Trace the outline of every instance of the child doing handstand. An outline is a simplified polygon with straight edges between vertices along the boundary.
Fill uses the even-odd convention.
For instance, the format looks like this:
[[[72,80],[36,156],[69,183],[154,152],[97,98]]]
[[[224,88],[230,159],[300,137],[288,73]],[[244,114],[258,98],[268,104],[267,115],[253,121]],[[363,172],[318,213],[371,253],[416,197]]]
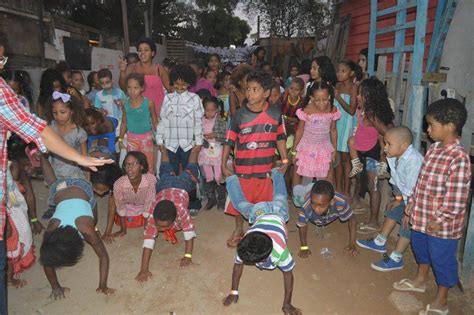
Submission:
[[[41,157],[44,179],[50,187],[49,196],[49,204],[57,207],[46,229],[40,251],[40,261],[43,266],[47,278],[52,288],[52,297],[56,300],[64,297],[69,288],[63,287],[59,284],[56,273],[56,268],[76,265],[83,253],[84,241],[91,245],[99,258],[99,286],[96,291],[108,295],[114,294],[116,290],[108,287],[107,283],[109,267],[109,258],[105,247],[95,228],[97,221],[97,215],[96,200],[90,184],[86,180],[69,178],[57,179],[50,164],[45,158]]]
[[[245,264],[253,264],[260,269],[272,270],[278,267],[283,273],[285,294],[282,308],[283,314],[294,315],[302,314],[300,310],[294,307],[291,302],[293,287],[293,271],[295,263],[287,246],[288,234],[285,223],[289,220],[287,193],[284,176],[276,167],[271,172],[273,191],[273,201],[253,203],[247,201],[244,194],[238,177],[234,174],[226,179],[229,196],[233,205],[252,226],[240,240],[237,247],[237,251],[233,267],[231,293],[223,301],[225,306],[238,302],[239,296],[238,287]]]

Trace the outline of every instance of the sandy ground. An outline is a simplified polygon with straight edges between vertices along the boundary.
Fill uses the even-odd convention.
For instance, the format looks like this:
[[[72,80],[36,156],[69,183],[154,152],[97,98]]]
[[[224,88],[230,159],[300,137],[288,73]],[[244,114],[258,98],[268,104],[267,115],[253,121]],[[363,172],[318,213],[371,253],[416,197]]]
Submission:
[[[188,314],[280,314],[283,297],[283,279],[280,271],[261,271],[254,267],[245,267],[239,290],[241,296],[238,303],[226,308],[221,303],[230,290],[234,250],[226,248],[225,242],[233,227],[233,219],[214,210],[203,212],[194,219],[198,237],[195,241],[193,258],[194,264],[187,269],[180,269],[178,262],[184,251],[182,234],[178,232],[179,244],[171,245],[160,236],[153,254],[150,269],[154,277],[142,286],[133,279],[139,271],[142,248],[142,229],[129,230],[129,234],[107,246],[110,260],[109,286],[118,290],[114,296],[107,297],[94,292],[98,285],[98,260],[90,246],[86,245],[83,259],[76,266],[62,269],[58,273],[60,284],[71,289],[65,300],[53,301],[49,298],[51,288],[38,262],[20,276],[28,282],[26,286],[18,289],[9,287],[9,314],[174,314],[181,315]],[[347,225],[336,222],[326,227],[323,235],[317,233],[314,227],[309,230],[308,241],[313,254],[309,259],[302,259],[297,256],[299,245],[298,231],[295,225],[296,212],[293,208],[289,225],[289,246],[296,260],[293,305],[303,310],[303,314],[415,314],[434,298],[436,291],[433,275],[429,280],[427,293],[403,293],[392,290],[392,283],[400,279],[415,276],[416,266],[411,252],[406,254],[404,270],[387,273],[376,272],[370,268],[370,263],[381,258],[380,254],[365,250],[357,257],[350,257],[342,251],[348,240]],[[474,314],[473,291],[462,293],[456,288],[451,290],[450,305],[451,314]],[[39,215],[43,212],[46,201],[46,189],[42,183],[35,181],[34,186],[37,194]],[[106,198],[99,198],[99,228],[104,232],[106,213]],[[333,258],[324,258],[319,254],[321,247],[328,247],[333,253]],[[42,239],[42,235],[35,237],[35,242],[39,248]],[[389,240],[389,248],[393,248],[395,241]],[[366,219],[364,214],[358,220]]]

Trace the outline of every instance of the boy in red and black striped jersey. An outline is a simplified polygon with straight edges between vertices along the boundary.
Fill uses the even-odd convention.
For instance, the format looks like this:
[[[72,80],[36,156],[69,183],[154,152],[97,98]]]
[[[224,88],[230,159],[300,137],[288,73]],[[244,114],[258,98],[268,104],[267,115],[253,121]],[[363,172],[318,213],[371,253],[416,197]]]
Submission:
[[[269,96],[273,81],[270,75],[266,74],[259,70],[255,70],[248,75],[246,92],[247,104],[238,109],[232,119],[230,128],[227,133],[222,158],[222,173],[226,176],[234,175],[227,167],[227,160],[232,149],[235,155],[234,162],[235,171],[238,176],[242,190],[247,200],[252,203],[272,200],[272,187],[271,172],[275,150],[277,147],[282,160],[280,171],[285,174],[288,164],[286,145],[286,134],[280,109],[269,105],[266,100]],[[235,216],[236,227],[227,243],[229,247],[235,247],[243,234],[243,218],[230,202],[225,213]]]

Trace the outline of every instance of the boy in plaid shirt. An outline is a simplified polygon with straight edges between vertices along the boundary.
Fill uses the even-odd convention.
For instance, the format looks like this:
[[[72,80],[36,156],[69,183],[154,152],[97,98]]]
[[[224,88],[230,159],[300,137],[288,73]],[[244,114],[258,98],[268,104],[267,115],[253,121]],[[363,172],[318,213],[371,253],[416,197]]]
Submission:
[[[401,291],[426,292],[426,281],[431,265],[438,287],[438,291],[435,301],[427,306],[420,314],[448,314],[447,298],[449,288],[458,284],[458,265],[456,257],[458,243],[462,235],[464,217],[466,210],[471,176],[469,155],[461,147],[459,138],[462,129],[467,119],[467,112],[463,104],[454,99],[443,99],[433,103],[428,107],[426,115],[429,135],[434,142],[426,153],[417,183],[405,211],[404,226],[410,222],[412,227],[411,241],[414,254],[419,267],[417,276],[414,280],[404,279],[393,284],[394,288]]]

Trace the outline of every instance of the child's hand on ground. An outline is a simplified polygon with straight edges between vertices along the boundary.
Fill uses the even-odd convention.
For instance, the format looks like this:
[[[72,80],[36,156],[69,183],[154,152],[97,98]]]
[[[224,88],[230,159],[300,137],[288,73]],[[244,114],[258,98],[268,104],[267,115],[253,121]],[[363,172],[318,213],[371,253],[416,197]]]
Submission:
[[[182,257],[184,258],[180,259],[180,267],[189,267],[192,263],[192,262],[191,258],[186,257]]]
[[[35,235],[40,234],[41,232],[44,228],[44,226],[38,221],[34,222],[31,225],[32,230]]]
[[[311,250],[309,249],[305,250],[300,250],[298,254],[299,257],[304,258],[308,258],[311,254]]]
[[[112,234],[113,239],[114,238],[118,237],[122,237],[126,235],[127,233],[127,231],[125,230],[120,230]]]
[[[353,244],[346,246],[344,249],[346,252],[354,257],[360,254],[361,253],[357,250],[356,245],[351,245]]]
[[[64,287],[58,286],[57,288],[53,288],[52,292],[50,296],[50,298],[52,298],[55,300],[65,298],[65,293],[70,291],[70,289],[66,287]]]
[[[223,300],[223,304],[224,306],[228,306],[233,303],[237,303],[239,298],[239,295],[234,294],[230,294],[225,298]]]
[[[432,221],[427,224],[427,229],[426,227],[427,232],[432,233],[434,233],[440,231],[441,227],[441,225],[440,224],[433,221]]]
[[[109,244],[113,243],[114,239],[114,236],[111,234],[104,234],[101,238],[105,243]]]
[[[100,288],[100,287],[96,289],[97,294],[98,293],[102,293],[106,295],[112,295],[116,293],[116,289],[106,287],[104,288]]]
[[[290,304],[285,304],[284,306],[283,304],[282,310],[285,315],[302,315],[302,311],[300,309],[296,308]]]
[[[144,282],[151,278],[152,277],[152,273],[149,271],[140,271],[136,277],[134,278],[139,282]]]

